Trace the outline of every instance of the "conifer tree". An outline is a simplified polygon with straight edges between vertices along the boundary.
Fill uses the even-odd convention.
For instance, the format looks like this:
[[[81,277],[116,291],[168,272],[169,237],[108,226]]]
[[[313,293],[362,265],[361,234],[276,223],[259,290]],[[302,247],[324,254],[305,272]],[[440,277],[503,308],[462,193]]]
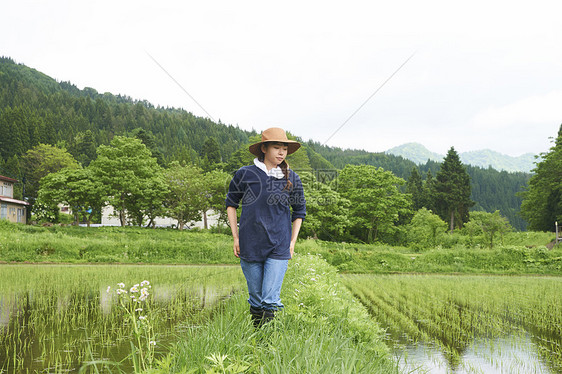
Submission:
[[[407,181],[406,186],[406,192],[412,195],[412,210],[416,211],[424,206],[423,195],[423,189],[422,180],[417,168],[418,167],[414,167],[411,172],[410,176]]]
[[[202,153],[202,157],[206,156],[209,163],[212,164],[220,163],[222,161],[221,159],[219,143],[217,141],[214,137],[208,137],[205,141],[203,147]]]
[[[435,212],[435,205],[433,195],[433,182],[434,184],[433,176],[431,170],[432,169],[428,169],[426,176],[426,179],[423,185],[423,206],[432,211]]]
[[[555,221],[562,222],[562,125],[561,125],[556,139],[549,152],[542,154],[542,161],[538,162],[534,170],[535,174],[530,178],[528,189],[522,195],[524,199],[521,206],[521,215],[528,221],[530,230],[553,231]]]
[[[458,154],[452,146],[446,156],[440,170],[437,174],[433,189],[436,207],[437,212],[442,219],[450,222],[450,230],[452,234],[455,227],[461,228],[463,223],[468,221],[469,216],[468,209],[475,204],[470,198],[471,192],[470,178],[465,168],[461,162]]]

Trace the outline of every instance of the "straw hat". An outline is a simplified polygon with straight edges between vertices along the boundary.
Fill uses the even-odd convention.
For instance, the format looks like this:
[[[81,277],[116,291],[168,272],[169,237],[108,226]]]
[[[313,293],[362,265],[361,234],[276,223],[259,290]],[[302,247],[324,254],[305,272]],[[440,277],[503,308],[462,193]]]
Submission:
[[[288,147],[287,155],[288,155],[293,153],[299,149],[301,145],[299,142],[288,139],[286,133],[283,129],[274,127],[273,128],[269,128],[263,131],[261,137],[261,142],[253,144],[249,147],[249,151],[253,154],[257,156],[261,156],[261,144],[268,142],[274,142],[287,143]]]

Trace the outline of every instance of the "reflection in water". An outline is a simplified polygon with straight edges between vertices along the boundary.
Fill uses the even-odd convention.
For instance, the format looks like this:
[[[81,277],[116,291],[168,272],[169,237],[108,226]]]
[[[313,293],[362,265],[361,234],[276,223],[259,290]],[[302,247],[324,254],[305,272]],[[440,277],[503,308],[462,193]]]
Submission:
[[[0,281],[0,372],[78,372],[83,362],[92,360],[120,362],[119,368],[112,367],[111,371],[124,372],[133,372],[130,360],[132,327],[122,308],[117,307],[118,298],[114,290],[107,292],[107,285],[104,279],[93,287],[83,283],[79,288],[73,285],[57,288],[40,283],[34,290],[24,289],[3,292]],[[185,283],[185,272],[181,278],[184,282],[153,284],[148,303],[143,305],[157,336],[156,353],[162,355],[168,345],[174,341],[178,326],[196,324],[200,314],[207,310],[212,311],[219,302],[239,289],[241,284],[233,281],[223,282],[229,286],[216,285],[222,279],[213,279],[216,270],[204,279],[199,278],[199,282]],[[228,269],[238,279],[239,268],[234,270]],[[103,365],[97,368],[103,373]]]
[[[562,373],[562,282],[561,277],[414,275],[381,276],[345,275],[347,285],[367,308],[373,317],[386,331],[386,338],[397,358],[405,368],[419,372],[442,373]]]
[[[8,328],[10,317],[14,312],[16,308],[15,297],[12,295],[3,295],[5,296],[0,295],[0,332]]]
[[[459,356],[451,363],[450,353],[444,351],[442,347],[422,343],[394,349],[394,354],[403,369],[407,372],[413,371],[417,373],[445,374],[452,373],[457,374],[476,373],[528,374],[532,373],[543,374],[557,373],[558,371],[551,370],[540,358],[536,351],[536,347],[528,333],[522,336],[513,335],[509,337],[492,339],[477,339]]]

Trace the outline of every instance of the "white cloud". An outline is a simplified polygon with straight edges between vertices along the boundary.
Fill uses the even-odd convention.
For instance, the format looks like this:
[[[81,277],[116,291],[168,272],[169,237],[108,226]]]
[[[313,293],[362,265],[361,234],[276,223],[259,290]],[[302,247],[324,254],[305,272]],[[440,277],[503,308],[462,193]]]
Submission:
[[[182,107],[204,117],[204,112],[146,55],[145,50],[155,57],[215,119],[247,129],[278,125],[304,138],[324,142],[411,53],[418,51],[412,60],[330,140],[329,145],[381,151],[406,142],[417,141],[442,154],[452,145],[460,151],[488,148],[513,154],[546,151],[549,137],[555,135],[562,120],[562,68],[562,25],[559,21],[559,2],[552,0],[521,1],[515,0],[477,0],[461,3],[444,0],[358,1],[288,1],[283,3],[215,1],[211,2],[103,0],[93,3],[59,0],[43,3],[32,0],[9,1],[0,17],[0,53],[61,80],[69,80],[80,87],[89,86],[98,90],[124,94],[160,105]]]
[[[471,121],[471,127],[477,130],[504,129],[508,129],[512,127],[524,125],[531,126],[538,124],[558,124],[562,122],[562,91],[553,91],[546,94],[527,97],[502,106],[492,106],[478,113]]]

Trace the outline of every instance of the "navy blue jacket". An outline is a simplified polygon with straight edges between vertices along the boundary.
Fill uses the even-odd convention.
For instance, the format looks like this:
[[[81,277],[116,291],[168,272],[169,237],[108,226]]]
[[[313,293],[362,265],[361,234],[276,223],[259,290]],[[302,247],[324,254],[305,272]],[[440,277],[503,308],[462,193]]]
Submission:
[[[232,206],[236,208],[241,204],[242,210],[239,225],[240,258],[246,261],[255,261],[262,262],[269,258],[284,260],[291,258],[289,249],[292,231],[292,221],[298,218],[304,219],[306,214],[306,206],[302,184],[298,175],[293,171],[289,169],[289,178],[293,185],[289,192],[285,187],[288,181],[284,178],[280,179],[270,176],[254,165],[241,167],[235,174],[230,184],[226,199],[226,206]]]

